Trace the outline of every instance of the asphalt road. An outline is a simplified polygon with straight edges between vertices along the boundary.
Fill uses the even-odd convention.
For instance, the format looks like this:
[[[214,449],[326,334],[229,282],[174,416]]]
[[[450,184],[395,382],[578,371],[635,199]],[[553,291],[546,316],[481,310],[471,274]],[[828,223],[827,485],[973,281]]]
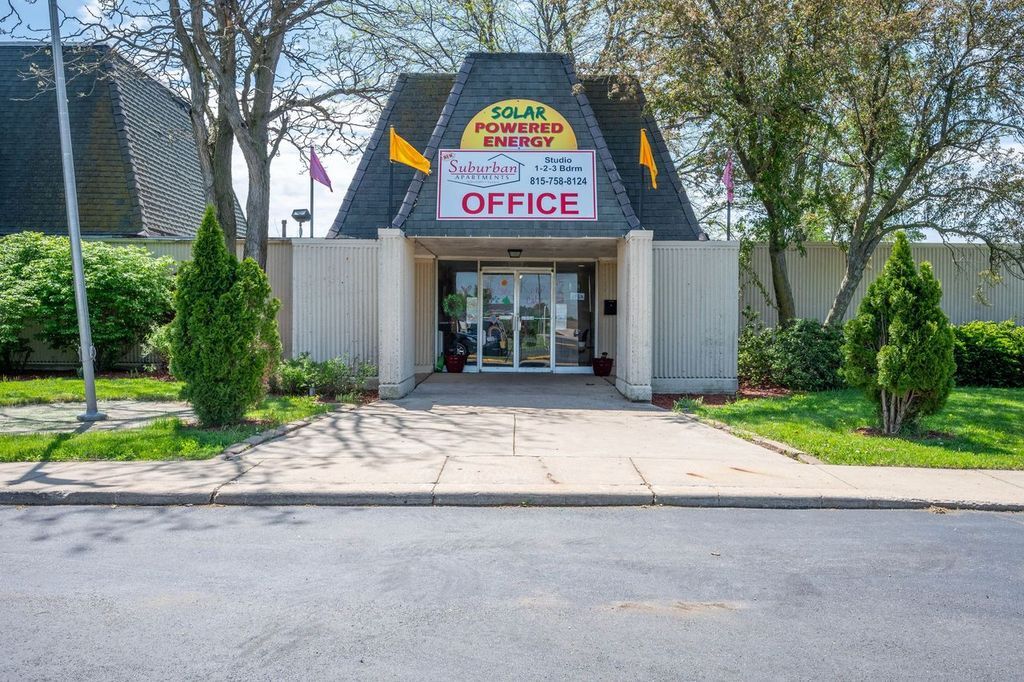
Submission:
[[[575,679],[1005,679],[1019,676],[1024,661],[1024,515],[909,511],[783,511],[646,508],[597,509],[321,508],[0,508],[0,679],[479,679],[492,680]]]

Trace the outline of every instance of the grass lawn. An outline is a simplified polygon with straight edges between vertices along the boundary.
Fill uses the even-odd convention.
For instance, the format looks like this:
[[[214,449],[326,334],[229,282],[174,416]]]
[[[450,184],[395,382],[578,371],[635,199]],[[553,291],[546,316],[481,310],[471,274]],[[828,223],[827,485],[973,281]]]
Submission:
[[[0,406],[65,402],[84,401],[84,383],[81,379],[66,377],[49,377],[21,380],[0,380]],[[97,378],[97,399],[102,400],[133,399],[137,400],[164,401],[180,400],[181,382],[147,377],[132,377],[128,378]]]
[[[123,430],[77,434],[48,434],[0,435],[0,462],[31,461],[112,460],[189,460],[208,459],[227,447],[259,432],[281,424],[328,411],[332,405],[317,402],[313,397],[268,397],[257,409],[246,414],[249,419],[259,421],[218,429],[203,429],[185,425],[176,418],[163,419],[143,427]]]
[[[720,407],[680,401],[676,408],[694,411],[698,416],[712,419],[783,442],[832,464],[959,468],[1024,469],[1024,389],[956,388],[942,412],[924,419],[919,430],[922,435],[893,438],[860,434],[855,429],[877,425],[871,406],[859,391],[845,390],[793,395],[780,398],[744,399]]]

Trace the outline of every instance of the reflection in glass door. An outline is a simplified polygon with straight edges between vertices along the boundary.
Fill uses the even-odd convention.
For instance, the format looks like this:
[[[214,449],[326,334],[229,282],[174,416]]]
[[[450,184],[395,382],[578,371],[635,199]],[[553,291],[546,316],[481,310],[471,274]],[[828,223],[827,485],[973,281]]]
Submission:
[[[478,327],[480,335],[480,355],[482,368],[513,368],[515,364],[514,328],[516,279],[514,272],[497,273],[485,272],[482,275],[481,299],[482,311],[481,323]]]
[[[552,368],[552,296],[553,274],[550,270],[524,270],[483,271],[481,275],[480,319],[478,344],[481,369],[530,370],[543,370]]]
[[[552,276],[551,272],[528,272],[518,272],[518,337],[517,341],[518,355],[517,368],[551,368],[551,294]]]

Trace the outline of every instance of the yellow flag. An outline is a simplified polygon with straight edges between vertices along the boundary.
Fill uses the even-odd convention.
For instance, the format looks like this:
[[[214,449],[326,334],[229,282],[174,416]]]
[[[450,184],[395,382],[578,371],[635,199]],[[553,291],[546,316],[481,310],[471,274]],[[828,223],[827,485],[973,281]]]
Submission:
[[[640,141],[639,164],[648,168],[650,172],[651,184],[653,189],[657,189],[657,178],[658,170],[654,158],[653,152],[647,137],[646,129],[641,129],[640,134]]]
[[[394,127],[390,127],[390,150],[389,152],[391,161],[401,163],[421,171],[427,174],[431,174],[430,161],[419,152],[410,144],[395,132]]]

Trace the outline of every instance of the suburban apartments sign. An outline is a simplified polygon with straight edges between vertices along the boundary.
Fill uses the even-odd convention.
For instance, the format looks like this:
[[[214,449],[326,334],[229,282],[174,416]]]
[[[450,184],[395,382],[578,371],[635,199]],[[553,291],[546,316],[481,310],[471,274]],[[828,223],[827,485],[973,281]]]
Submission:
[[[559,112],[538,101],[516,99],[497,102],[483,109],[472,118],[463,132],[460,149],[440,149],[437,220],[596,220],[596,161],[594,150],[578,150],[576,136],[571,126]]]

